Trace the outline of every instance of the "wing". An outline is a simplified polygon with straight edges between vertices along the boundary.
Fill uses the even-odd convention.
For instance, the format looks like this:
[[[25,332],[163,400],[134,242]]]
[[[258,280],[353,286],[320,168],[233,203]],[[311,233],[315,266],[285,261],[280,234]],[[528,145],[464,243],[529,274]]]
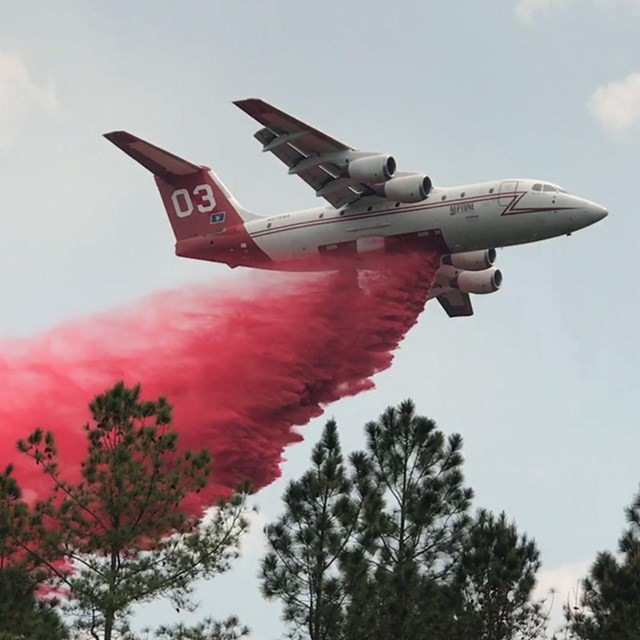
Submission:
[[[302,122],[259,99],[252,98],[233,102],[233,103],[264,126],[254,136],[263,146],[263,151],[271,152],[289,168],[289,173],[300,177],[315,190],[317,196],[323,197],[336,208],[351,204],[363,197],[368,196],[378,199],[371,188],[344,175],[343,170],[334,162],[339,156],[357,151],[344,143]]]
[[[443,308],[449,317],[457,317],[470,316],[474,313],[469,294],[461,292],[460,290],[450,288],[434,283],[429,295],[429,299],[436,298]]]

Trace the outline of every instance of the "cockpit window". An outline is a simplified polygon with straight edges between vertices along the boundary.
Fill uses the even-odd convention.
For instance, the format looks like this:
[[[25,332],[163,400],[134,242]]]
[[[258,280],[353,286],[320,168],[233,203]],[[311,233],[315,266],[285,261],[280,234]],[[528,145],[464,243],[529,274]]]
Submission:
[[[549,183],[535,183],[531,188],[532,191],[552,193],[557,193],[557,192],[561,193],[568,194],[568,191],[556,185]]]

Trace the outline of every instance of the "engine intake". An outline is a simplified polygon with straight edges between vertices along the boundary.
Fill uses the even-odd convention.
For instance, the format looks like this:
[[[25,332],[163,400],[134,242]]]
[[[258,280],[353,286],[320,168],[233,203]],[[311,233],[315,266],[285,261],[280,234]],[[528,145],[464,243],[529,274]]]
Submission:
[[[392,178],[383,184],[376,187],[376,193],[388,199],[404,203],[413,203],[422,201],[426,199],[430,193],[432,188],[432,182],[429,177],[423,174],[412,174]]]
[[[393,156],[381,154],[357,158],[349,162],[347,166],[347,173],[350,178],[366,183],[376,183],[386,181],[392,178],[396,169],[396,162]]]
[[[480,271],[492,266],[496,260],[496,249],[483,250],[444,255],[442,259],[442,264],[449,265],[461,270]]]
[[[482,294],[496,292],[501,286],[503,277],[501,271],[495,267],[481,271],[463,271],[456,275],[450,282],[450,286],[466,293]]]

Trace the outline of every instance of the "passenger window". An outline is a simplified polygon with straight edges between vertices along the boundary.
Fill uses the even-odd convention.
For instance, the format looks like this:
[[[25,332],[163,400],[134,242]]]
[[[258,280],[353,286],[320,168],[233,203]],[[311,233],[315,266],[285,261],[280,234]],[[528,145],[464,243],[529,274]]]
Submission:
[[[466,194],[465,192],[462,192],[460,196],[462,198],[464,198]]]
[[[535,191],[542,191],[542,185],[539,183],[537,183],[533,185],[532,190]]]
[[[545,184],[543,187],[543,191],[546,192],[557,192],[557,189],[551,185]]]
[[[494,193],[494,188],[490,188],[489,191],[490,194]]]
[[[448,196],[444,195],[441,197],[442,202],[443,201],[447,199],[445,198]]]

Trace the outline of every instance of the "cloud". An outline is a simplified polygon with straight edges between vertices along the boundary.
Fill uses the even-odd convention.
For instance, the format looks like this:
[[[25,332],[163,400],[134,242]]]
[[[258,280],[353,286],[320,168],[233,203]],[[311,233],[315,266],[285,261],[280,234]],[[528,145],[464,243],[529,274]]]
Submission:
[[[629,75],[622,81],[610,83],[597,89],[588,101],[587,106],[592,115],[600,122],[603,127],[615,135],[620,135],[631,131],[635,129],[640,130],[640,73],[635,72]]]
[[[594,0],[595,4],[601,8],[610,10],[615,9],[619,7],[627,7],[635,11],[640,10],[640,0]]]
[[[518,0],[515,9],[516,16],[519,21],[525,23],[532,23],[537,16],[551,13],[557,10],[561,10],[572,4],[573,0]]]
[[[266,518],[260,511],[252,511],[247,517],[249,524],[249,529],[242,538],[241,547],[243,554],[260,557],[268,550],[266,537],[263,531],[265,527],[268,523]]]
[[[517,0],[515,7],[516,18],[523,23],[531,23],[537,18],[565,9],[571,5],[576,4],[575,0]],[[593,0],[594,5],[603,10],[615,10],[621,7],[628,7],[640,16],[640,0]]]
[[[547,605],[552,607],[550,614],[550,630],[556,629],[564,623],[563,606],[568,603],[573,607],[579,594],[580,580],[586,576],[591,562],[581,561],[570,564],[566,564],[554,569],[540,571],[537,577],[537,583],[534,597],[546,599]],[[552,590],[554,597],[549,597]]]
[[[14,139],[16,133],[25,122],[36,113],[54,114],[57,107],[54,85],[50,80],[45,86],[39,86],[34,82],[24,61],[16,53],[0,51],[0,150],[7,148]]]

